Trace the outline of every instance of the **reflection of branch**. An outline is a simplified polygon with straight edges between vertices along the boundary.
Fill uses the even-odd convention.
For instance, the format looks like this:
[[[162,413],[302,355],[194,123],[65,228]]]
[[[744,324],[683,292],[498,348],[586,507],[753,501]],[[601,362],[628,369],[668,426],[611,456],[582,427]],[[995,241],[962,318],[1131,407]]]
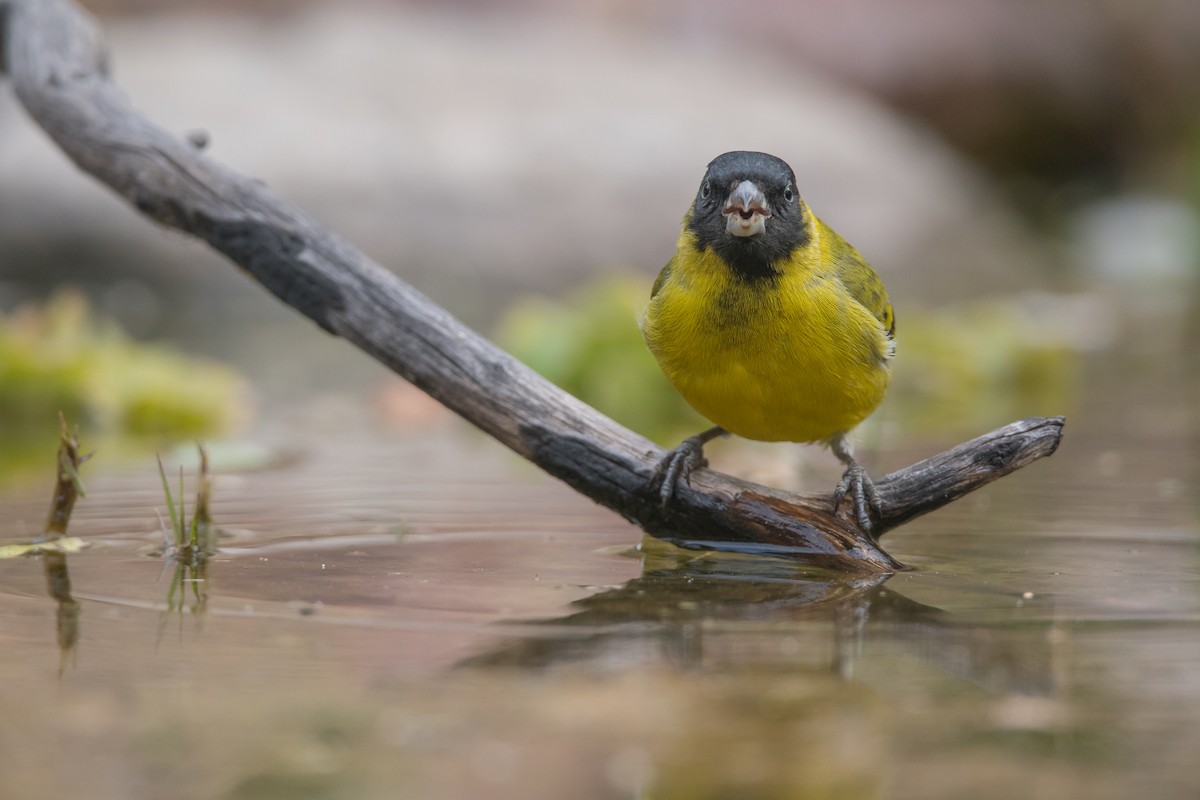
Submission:
[[[1045,628],[1037,625],[1021,626],[1006,626],[1002,624],[973,624],[940,609],[913,601],[888,588],[880,591],[881,598],[871,606],[870,620],[875,636],[903,642],[910,653],[948,673],[1000,693],[1013,692],[1032,696],[1053,694],[1057,689],[1053,667],[1052,645]]]
[[[887,572],[901,566],[855,524],[851,513],[832,514],[828,496],[804,497],[771,490],[710,471],[697,471],[690,486],[680,486],[668,517],[647,484],[664,451],[557,388],[467,328],[414,289],[254,181],[238,175],[137,114],[107,80],[101,38],[94,22],[68,0],[8,0],[7,65],[18,96],[31,115],[75,162],[152,219],[207,241],[283,301],[330,333],[342,336],[525,458],[653,534],[681,542],[698,540],[770,546],[827,567]],[[878,482],[884,509],[879,532],[946,503],[1055,449],[1062,420],[1028,420],[989,435],[953,459],[936,459]]]
[[[575,601],[570,615],[531,623],[530,636],[461,662],[459,666],[517,666],[523,669],[548,667],[567,662],[604,662],[608,653],[616,654],[624,664],[640,652],[648,661],[665,658],[677,667],[694,667],[704,662],[706,631],[720,621],[767,622],[833,621],[836,635],[831,663],[819,663],[817,668],[843,671],[841,639],[862,634],[852,610],[870,606],[875,590],[892,577],[886,574],[852,575],[828,572],[803,575],[794,563],[781,559],[753,558],[714,554],[683,560],[648,556],[643,575],[619,587]],[[815,652],[818,660],[829,653]]]
[[[802,666],[848,679],[854,678],[865,643],[896,642],[904,656],[914,656],[952,675],[1000,693],[1051,695],[1055,690],[1051,648],[1044,629],[977,624],[906,597],[892,589],[887,575],[806,574],[783,559],[749,559],[738,556],[711,555],[672,563],[647,561],[643,575],[619,587],[575,601],[571,614],[528,624],[528,635],[462,661],[458,666],[539,669],[578,663],[593,666],[642,660],[653,664],[665,661],[675,668],[693,668],[731,660],[738,669],[781,662],[789,673]],[[795,637],[808,637],[792,651],[774,645]],[[828,646],[822,641],[827,624],[832,626],[833,640]]]

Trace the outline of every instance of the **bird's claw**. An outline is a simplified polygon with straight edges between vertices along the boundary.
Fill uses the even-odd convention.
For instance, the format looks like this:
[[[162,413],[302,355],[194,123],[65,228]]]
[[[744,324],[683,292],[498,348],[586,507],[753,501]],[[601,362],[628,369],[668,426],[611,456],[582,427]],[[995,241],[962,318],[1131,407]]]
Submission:
[[[876,487],[864,468],[853,461],[845,471],[833,494],[833,509],[835,513],[843,500],[849,494],[851,498],[857,523],[864,532],[871,533],[873,525],[872,515],[876,518],[882,517],[882,508]]]
[[[660,461],[651,477],[651,486],[657,482],[662,514],[666,516],[675,493],[675,489],[679,481],[688,481],[690,475],[695,469],[707,466],[707,460],[703,455],[703,445],[706,439],[698,435],[686,439]]]

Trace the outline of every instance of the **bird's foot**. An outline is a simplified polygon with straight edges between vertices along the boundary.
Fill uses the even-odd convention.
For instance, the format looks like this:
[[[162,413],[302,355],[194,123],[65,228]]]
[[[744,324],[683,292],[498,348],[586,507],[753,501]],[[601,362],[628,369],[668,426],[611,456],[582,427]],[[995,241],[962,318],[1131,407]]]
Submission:
[[[707,460],[703,454],[703,446],[712,439],[725,434],[723,429],[716,427],[686,439],[664,457],[655,468],[650,480],[651,487],[657,484],[662,514],[666,516],[675,494],[676,487],[680,481],[687,482],[691,473],[696,469],[707,466]]]
[[[851,497],[854,513],[859,526],[864,532],[870,534],[872,530],[872,514],[876,519],[882,516],[881,503],[876,489],[865,469],[855,462],[851,460],[833,494],[833,511],[836,512],[842,501],[847,495]]]

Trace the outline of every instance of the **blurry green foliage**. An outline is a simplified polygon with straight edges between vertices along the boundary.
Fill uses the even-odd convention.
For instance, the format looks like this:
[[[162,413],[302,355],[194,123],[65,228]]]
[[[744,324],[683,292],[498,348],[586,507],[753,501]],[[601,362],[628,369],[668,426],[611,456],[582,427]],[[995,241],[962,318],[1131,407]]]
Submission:
[[[548,379],[629,428],[664,444],[677,444],[679,439],[708,425],[676,393],[658,367],[642,339],[637,321],[650,297],[651,277],[623,275],[603,279],[562,300],[539,297],[524,298],[511,308],[500,323],[497,337],[499,344]]]
[[[886,415],[907,430],[960,434],[976,433],[1026,416],[1068,413],[1074,396],[1080,361],[1078,349],[1018,299],[1005,298],[961,304],[934,311],[900,310],[897,360]],[[503,320],[498,333],[500,344],[546,377],[624,425],[671,446],[708,424],[687,406],[663,376],[642,340],[636,321],[649,297],[649,278],[622,276],[604,279],[563,300],[528,298],[516,303]]]
[[[1063,338],[1057,328],[1030,311],[1020,299],[999,298],[958,304],[934,311],[915,311],[900,320],[897,333],[898,351],[891,394],[891,414],[909,429],[961,433],[976,433],[1027,416],[1068,414],[1072,407],[1080,378],[1081,355],[1076,344]]]
[[[187,356],[165,347],[134,342],[113,323],[94,316],[83,297],[73,292],[60,292],[42,307],[26,306],[0,318],[0,453],[4,457],[0,467],[13,468],[22,451],[42,452],[55,431],[59,410],[89,430],[89,438],[126,437],[176,438],[209,435],[224,430],[236,419],[246,384],[227,366]]]

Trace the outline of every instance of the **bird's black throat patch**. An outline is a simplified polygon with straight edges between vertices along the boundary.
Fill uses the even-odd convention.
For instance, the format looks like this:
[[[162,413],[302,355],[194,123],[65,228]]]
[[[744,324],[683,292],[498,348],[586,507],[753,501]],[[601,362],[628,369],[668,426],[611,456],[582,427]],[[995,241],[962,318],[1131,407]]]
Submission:
[[[735,277],[750,282],[776,279],[782,272],[784,265],[797,249],[805,245],[809,237],[804,227],[791,220],[781,219],[777,215],[768,220],[766,230],[757,236],[739,237],[728,234],[724,217],[719,214],[702,217],[693,214],[688,226],[696,236],[697,247],[701,250],[711,249],[728,265]]]
[[[749,282],[757,282],[777,278],[782,272],[782,264],[791,257],[798,244],[779,240],[779,237],[771,237],[768,225],[768,231],[758,236],[741,238],[723,234],[721,238],[709,245],[731,269],[735,276]]]

